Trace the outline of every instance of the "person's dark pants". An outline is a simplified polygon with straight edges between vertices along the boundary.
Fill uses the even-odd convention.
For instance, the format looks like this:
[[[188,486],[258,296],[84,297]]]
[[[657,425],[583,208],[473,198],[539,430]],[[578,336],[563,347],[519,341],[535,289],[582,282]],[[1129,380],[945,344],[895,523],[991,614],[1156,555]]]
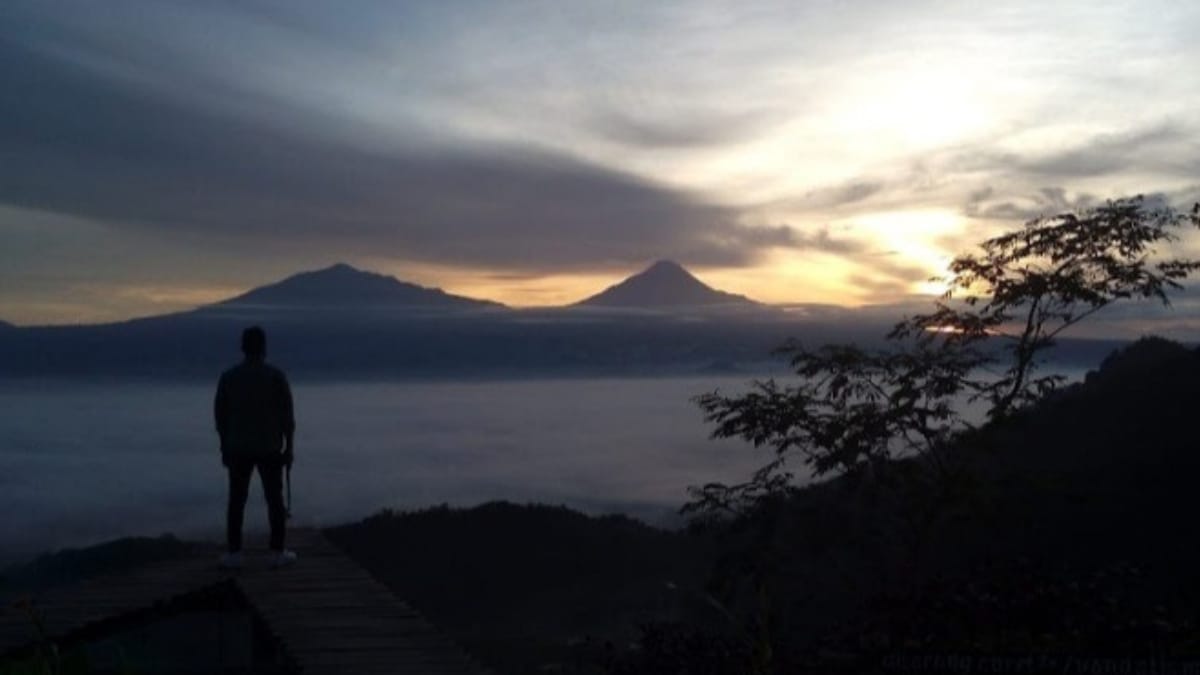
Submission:
[[[228,461],[229,489],[227,512],[227,545],[230,552],[241,551],[243,518],[252,475],[257,467],[267,504],[270,527],[270,549],[281,552],[284,548],[287,515],[283,497],[283,462],[279,458],[229,457]]]

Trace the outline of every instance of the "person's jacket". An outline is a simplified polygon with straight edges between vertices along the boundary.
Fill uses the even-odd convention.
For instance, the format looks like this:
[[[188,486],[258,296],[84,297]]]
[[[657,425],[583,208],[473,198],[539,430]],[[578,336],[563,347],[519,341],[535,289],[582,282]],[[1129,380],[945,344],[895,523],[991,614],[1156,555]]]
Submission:
[[[292,398],[289,385],[283,372],[261,360],[248,359],[226,371],[220,377],[214,402],[214,415],[223,455],[254,456],[258,457],[278,455],[283,447],[285,437],[293,433],[294,425]]]

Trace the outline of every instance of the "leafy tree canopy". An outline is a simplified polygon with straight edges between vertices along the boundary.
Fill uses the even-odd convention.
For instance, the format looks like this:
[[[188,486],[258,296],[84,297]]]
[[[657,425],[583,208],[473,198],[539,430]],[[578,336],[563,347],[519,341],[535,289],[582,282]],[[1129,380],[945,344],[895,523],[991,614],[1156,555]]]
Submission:
[[[810,350],[794,340],[780,348],[789,358],[798,381],[786,385],[772,380],[754,382],[749,392],[731,397],[713,391],[696,399],[717,438],[738,437],[773,450],[772,458],[745,482],[731,485],[714,483],[694,489],[689,512],[742,512],[794,488],[790,462],[799,457],[815,476],[864,470],[901,455],[920,457],[943,476],[951,472],[946,449],[971,425],[960,412],[963,399],[986,402],[989,420],[1000,421],[1053,392],[1064,381],[1059,375],[1037,375],[1039,358],[1065,330],[1115,302],[1128,299],[1152,299],[1169,305],[1169,294],[1200,266],[1200,260],[1166,255],[1185,227],[1200,227],[1200,203],[1186,213],[1136,197],[1112,200],[1096,208],[1034,219],[1017,230],[983,241],[978,250],[955,257],[943,282],[947,289],[930,312],[902,319],[889,334],[890,348],[869,351],[853,345],[828,345]]]

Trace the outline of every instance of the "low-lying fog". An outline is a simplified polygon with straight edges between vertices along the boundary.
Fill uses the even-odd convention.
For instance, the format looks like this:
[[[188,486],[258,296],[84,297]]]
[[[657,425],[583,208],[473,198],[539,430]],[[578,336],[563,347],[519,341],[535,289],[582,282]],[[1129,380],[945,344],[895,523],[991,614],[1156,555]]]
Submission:
[[[708,428],[690,397],[713,389],[740,390],[747,377],[720,378],[531,380],[477,383],[295,384],[297,461],[293,471],[294,524],[327,525],[358,519],[385,507],[407,509],[439,504],[468,505],[495,499],[560,503],[591,512],[625,512],[659,524],[671,522],[690,485],[743,478],[765,455],[739,442],[707,440]],[[212,387],[193,384],[127,383],[113,385],[26,381],[0,384],[0,564],[15,562],[47,549],[90,544],[123,536],[172,532],[185,537],[221,538],[226,485],[211,414]],[[260,533],[265,527],[265,509],[256,478],[247,512],[247,529]]]
[[[557,379],[473,382],[295,383],[297,461],[293,471],[293,525],[325,526],[359,519],[384,508],[413,509],[445,503],[464,507],[495,499],[562,504],[591,513],[622,512],[662,526],[680,523],[677,510],[687,499],[687,487],[711,481],[741,481],[766,460],[770,451],[732,440],[713,441],[692,396],[718,388],[730,394],[745,390],[749,376],[649,378]],[[213,385],[150,383],[101,384],[26,380],[0,385],[0,567],[50,549],[87,545],[124,536],[172,534],[222,540],[226,482],[212,420]],[[265,531],[265,507],[256,478],[247,512],[247,530],[253,534]],[[983,404],[963,404],[968,419],[983,421]],[[1073,380],[1082,379],[1083,370],[1059,368]]]

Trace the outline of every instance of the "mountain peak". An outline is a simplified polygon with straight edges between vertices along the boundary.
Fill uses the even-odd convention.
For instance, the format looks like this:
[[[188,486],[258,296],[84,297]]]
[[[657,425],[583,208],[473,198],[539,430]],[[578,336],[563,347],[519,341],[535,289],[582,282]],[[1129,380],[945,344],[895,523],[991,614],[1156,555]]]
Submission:
[[[677,262],[667,259],[661,259],[656,261],[640,273],[641,275],[662,276],[672,275],[673,276],[682,276],[690,278],[695,278],[686,268]]]
[[[478,307],[498,307],[498,303],[453,295],[436,288],[429,288],[398,280],[393,276],[362,270],[342,261],[328,267],[296,274],[275,283],[257,288],[218,304],[222,306],[261,307],[273,307],[297,309],[387,307],[465,308]]]
[[[755,303],[746,297],[713,289],[699,280],[680,264],[668,259],[660,259],[642,271],[607,289],[578,303],[582,306],[646,308],[728,305],[747,305]]]
[[[297,273],[287,279],[294,279],[299,277],[334,278],[355,278],[364,279],[372,277],[390,279],[397,281],[395,277],[361,269],[344,262],[339,262],[323,268]]]
[[[354,266],[344,262],[339,262],[322,269],[314,270],[309,273],[340,274],[356,274],[367,275],[384,276],[354,267]]]

